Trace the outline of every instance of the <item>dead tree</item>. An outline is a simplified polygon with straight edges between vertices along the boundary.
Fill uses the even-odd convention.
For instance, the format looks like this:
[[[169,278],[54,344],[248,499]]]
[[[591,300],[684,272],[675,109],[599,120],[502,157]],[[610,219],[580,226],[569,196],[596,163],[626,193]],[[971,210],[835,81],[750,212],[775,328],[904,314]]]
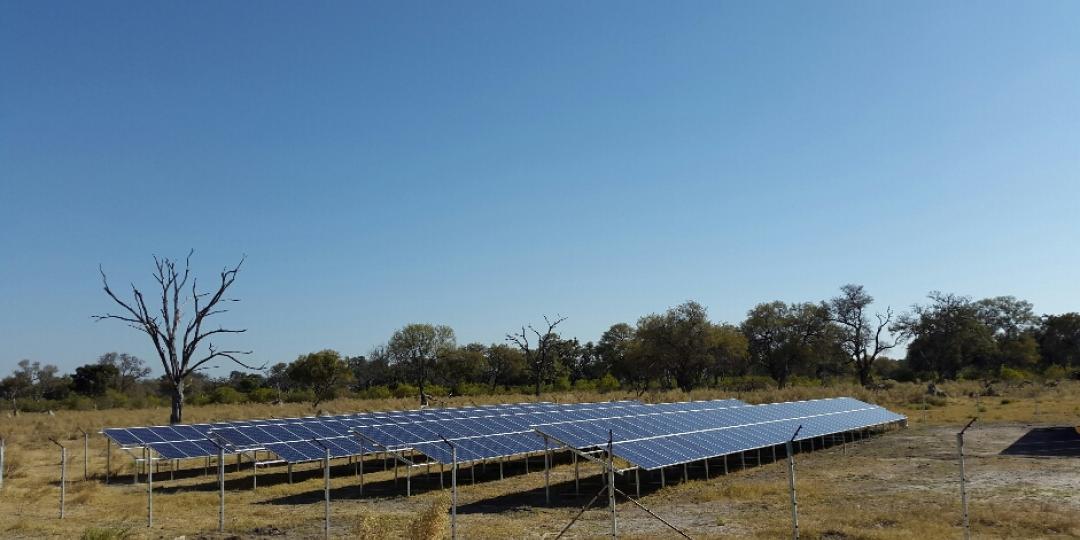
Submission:
[[[249,369],[262,369],[245,364],[237,356],[251,354],[251,351],[217,349],[210,339],[214,335],[243,333],[247,329],[227,329],[221,326],[208,330],[204,327],[208,318],[228,311],[223,304],[239,300],[225,297],[226,292],[234,282],[244,258],[236,266],[223,269],[215,291],[200,293],[197,289],[197,278],[193,278],[189,296],[185,288],[190,275],[191,251],[185,260],[183,270],[178,270],[176,260],[154,256],[156,270],[153,275],[160,291],[160,306],[149,307],[143,293],[132,284],[132,301],[121,300],[110,287],[103,269],[99,268],[105,293],[124,310],[119,314],[108,313],[94,316],[96,320],[114,319],[126,322],[129,326],[147,334],[152,342],[164,368],[165,376],[172,388],[172,402],[170,423],[182,422],[186,378],[215,358],[223,358]],[[190,319],[185,323],[183,308],[191,301],[192,307]]]
[[[556,315],[555,319],[550,319],[545,314],[544,319],[547,329],[543,334],[531,325],[527,327],[537,338],[535,349],[531,346],[526,328],[522,327],[520,333],[507,334],[506,341],[516,344],[522,351],[525,357],[526,364],[532,372],[534,379],[536,396],[540,396],[544,376],[551,370],[550,360],[551,344],[558,336],[553,332],[557,325],[566,320],[566,317]]]

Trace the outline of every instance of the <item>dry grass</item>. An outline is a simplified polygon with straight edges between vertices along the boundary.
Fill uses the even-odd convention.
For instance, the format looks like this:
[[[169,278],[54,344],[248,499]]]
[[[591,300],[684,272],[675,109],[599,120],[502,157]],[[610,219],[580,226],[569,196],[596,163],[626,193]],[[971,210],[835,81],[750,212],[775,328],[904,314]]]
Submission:
[[[950,398],[924,403],[921,386],[903,384],[877,392],[856,387],[796,388],[733,394],[715,391],[652,393],[640,397],[647,401],[736,397],[755,403],[850,395],[908,414],[910,427],[848,448],[846,455],[838,447],[799,456],[799,482],[803,538],[839,539],[958,538],[960,533],[953,432],[956,426],[977,412],[981,419],[969,438],[973,530],[978,538],[1080,538],[1080,473],[1076,459],[1032,459],[1000,457],[997,453],[1023,433],[1026,424],[1080,424],[1080,383],[999,388],[1000,396],[971,397],[982,385],[961,382],[942,385]],[[0,418],[0,431],[8,440],[4,487],[0,494],[0,538],[170,538],[178,536],[259,538],[286,535],[290,538],[322,537],[322,478],[314,465],[298,465],[295,484],[284,482],[281,466],[260,472],[259,490],[250,490],[250,469],[228,468],[226,535],[217,534],[217,495],[212,477],[202,477],[202,462],[192,461],[174,482],[165,471],[155,474],[155,526],[147,530],[145,485],[131,485],[132,461],[114,448],[113,467],[121,476],[104,485],[105,445],[99,436],[91,440],[90,481],[82,480],[82,444],[77,428],[93,431],[108,426],[162,423],[169,411],[158,410],[60,411],[55,416],[32,414]],[[681,472],[668,472],[666,489],[646,488],[641,502],[699,538],[777,538],[790,534],[785,467],[767,463],[724,476],[714,462],[711,479],[704,479],[701,469],[691,469],[691,480],[682,483]],[[461,471],[459,530],[462,538],[535,538],[554,535],[599,487],[596,465],[582,465],[582,499],[573,499],[573,467],[564,459],[551,471],[556,505],[544,506],[542,467],[536,459],[530,475],[523,474],[521,462],[511,463],[506,479],[499,482],[497,468],[479,471],[477,485],[470,485],[469,469]],[[392,470],[383,472],[381,464],[369,462],[365,497],[360,497],[349,466],[340,465],[333,478],[332,536],[362,538],[443,538],[449,534],[448,497],[435,481],[414,474],[414,497],[406,498],[395,492]],[[304,404],[191,407],[187,410],[189,422],[313,414]],[[668,537],[663,525],[627,503],[619,504],[620,531],[628,538]],[[58,451],[46,437],[69,441],[67,519],[58,520]],[[411,400],[359,401],[339,400],[322,406],[328,412],[409,408]],[[599,509],[586,513],[571,531],[577,537],[602,537],[609,531],[608,515]],[[544,400],[580,401],[637,398],[629,393],[543,395]],[[486,399],[456,399],[450,405],[531,400],[528,396],[498,396]]]

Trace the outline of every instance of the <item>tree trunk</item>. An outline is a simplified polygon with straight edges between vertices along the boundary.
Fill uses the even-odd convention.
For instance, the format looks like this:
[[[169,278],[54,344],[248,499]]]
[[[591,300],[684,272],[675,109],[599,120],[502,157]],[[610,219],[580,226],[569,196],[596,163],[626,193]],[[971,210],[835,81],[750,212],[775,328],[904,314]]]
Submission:
[[[425,362],[423,358],[419,358],[419,377],[418,385],[420,397],[420,403],[421,407],[425,407],[427,404],[427,397],[425,393],[424,387],[425,371]]]
[[[860,363],[858,366],[858,373],[860,384],[864,387],[869,387],[870,383],[870,376],[871,372],[872,364],[868,362],[864,363]]]
[[[173,390],[170,420],[170,424],[177,424],[183,422],[182,418],[184,401],[184,381],[180,380],[175,384]]]
[[[538,398],[541,394],[542,369],[542,367],[539,367],[536,371],[535,384],[535,394]]]

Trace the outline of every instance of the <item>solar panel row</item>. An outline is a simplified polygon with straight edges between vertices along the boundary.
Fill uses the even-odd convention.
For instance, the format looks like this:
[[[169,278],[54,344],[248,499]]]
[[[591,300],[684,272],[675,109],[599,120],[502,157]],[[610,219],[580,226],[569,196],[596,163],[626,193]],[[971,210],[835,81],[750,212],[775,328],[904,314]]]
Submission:
[[[546,411],[539,411],[526,415],[508,415],[471,418],[450,422],[374,425],[357,428],[356,432],[365,438],[389,449],[413,449],[436,461],[449,464],[452,460],[451,450],[443,441],[443,437],[456,445],[458,461],[463,462],[506,457],[546,450],[544,438],[532,429],[534,425],[555,421],[596,420],[662,412],[673,408],[671,404],[649,405],[635,402],[569,404]],[[692,410],[721,408],[747,405],[739,400],[716,400],[678,405]]]
[[[209,437],[209,431],[217,429],[262,425],[269,423],[290,424],[319,423],[333,425],[338,422],[366,417],[423,419],[476,414],[481,411],[515,408],[543,407],[553,405],[549,403],[514,404],[488,405],[456,408],[391,411],[375,413],[361,413],[321,417],[305,417],[278,419],[232,421],[202,424],[154,426],[122,428],[109,428],[102,430],[103,434],[122,448],[140,448],[148,446],[163,458],[176,459],[216,456],[219,448]],[[338,433],[341,437],[350,437],[346,428]]]
[[[782,444],[788,441],[798,426],[802,426],[798,439],[802,440],[901,421],[906,418],[880,407],[849,398],[830,399],[703,410],[673,411],[599,420],[570,421],[535,426],[536,431],[574,448],[581,449],[606,446],[610,435],[614,455],[640,467],[648,470]]]

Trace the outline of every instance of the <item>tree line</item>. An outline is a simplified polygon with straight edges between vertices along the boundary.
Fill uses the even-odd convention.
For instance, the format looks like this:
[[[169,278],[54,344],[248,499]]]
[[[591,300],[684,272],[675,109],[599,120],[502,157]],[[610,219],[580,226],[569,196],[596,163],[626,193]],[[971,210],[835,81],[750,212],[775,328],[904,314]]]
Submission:
[[[415,397],[424,405],[454,395],[624,390],[642,393],[650,390],[712,388],[739,390],[851,380],[869,387],[888,379],[897,381],[1049,377],[1080,377],[1080,313],[1036,316],[1031,303],[1008,295],[977,300],[933,291],[924,302],[898,314],[889,308],[873,311],[873,299],[861,285],[844,285],[835,297],[817,302],[765,302],[752,307],[740,323],[713,322],[702,305],[692,300],[628,323],[613,324],[593,342],[562,335],[558,327],[567,317],[543,317],[541,324],[519,326],[498,343],[458,343],[452,327],[421,322],[405,325],[364,355],[348,356],[327,348],[258,370],[240,371],[215,379],[194,368],[182,378],[184,397],[193,404],[284,401],[310,402],[317,407],[325,400],[343,396],[366,398]],[[22,360],[10,376],[0,380],[0,394],[16,410],[68,407],[157,406],[171,403],[175,396],[174,372],[153,380],[144,361],[128,354],[108,353],[64,376],[52,365]],[[889,356],[906,345],[906,354]]]

